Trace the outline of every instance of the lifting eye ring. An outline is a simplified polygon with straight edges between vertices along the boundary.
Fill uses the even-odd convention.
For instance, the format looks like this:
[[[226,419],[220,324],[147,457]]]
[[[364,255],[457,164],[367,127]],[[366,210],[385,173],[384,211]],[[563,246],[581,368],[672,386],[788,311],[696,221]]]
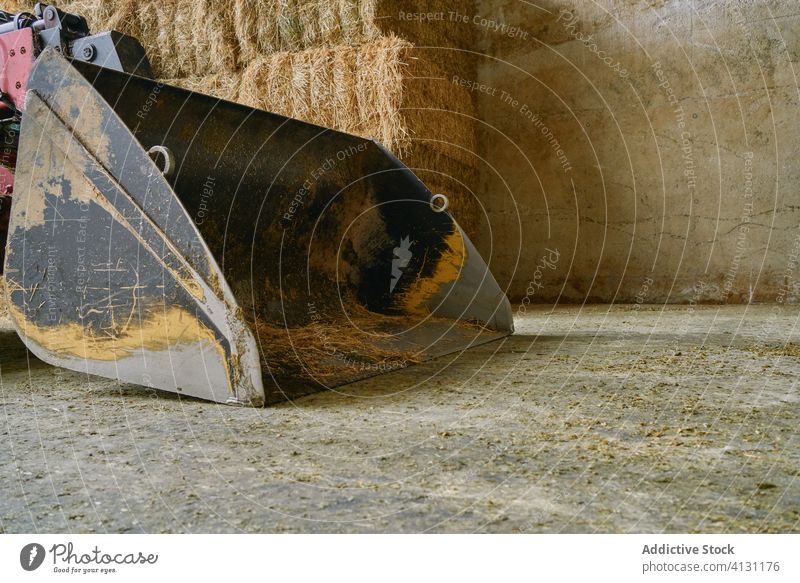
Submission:
[[[173,154],[167,147],[160,145],[151,147],[148,151],[148,153],[153,161],[159,169],[164,177],[168,178],[173,174],[175,167],[175,159]]]
[[[449,205],[449,200],[447,196],[443,194],[434,194],[431,199],[430,203],[431,209],[435,212],[439,213],[444,212],[448,209]]]

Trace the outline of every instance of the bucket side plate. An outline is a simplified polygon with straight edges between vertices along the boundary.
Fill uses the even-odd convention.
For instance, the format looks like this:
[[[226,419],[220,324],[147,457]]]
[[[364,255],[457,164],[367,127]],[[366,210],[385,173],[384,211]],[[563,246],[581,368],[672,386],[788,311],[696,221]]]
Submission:
[[[12,204],[6,271],[11,317],[22,339],[39,358],[58,366],[215,401],[259,405],[264,402],[259,362],[254,339],[248,326],[236,316],[238,309],[229,290],[224,289],[221,273],[202,239],[157,168],[109,106],[63,58],[54,56],[40,60],[32,73],[21,132],[15,197]]]

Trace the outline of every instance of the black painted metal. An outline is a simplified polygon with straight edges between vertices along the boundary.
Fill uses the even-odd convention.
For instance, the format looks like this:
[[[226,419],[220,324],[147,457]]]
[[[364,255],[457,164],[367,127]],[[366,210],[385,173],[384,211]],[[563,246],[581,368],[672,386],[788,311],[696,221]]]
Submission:
[[[115,326],[123,315],[133,313],[136,304],[194,309],[206,326],[219,332],[219,325],[196,310],[196,303],[180,284],[184,261],[213,289],[215,275],[204,248],[206,244],[260,342],[267,403],[350,382],[382,371],[331,358],[327,362],[337,370],[325,379],[315,378],[303,365],[302,353],[312,348],[296,342],[294,335],[320,322],[350,322],[353,336],[373,315],[406,317],[404,321],[387,323],[379,342],[390,352],[413,351],[420,361],[505,335],[511,328],[460,328],[443,320],[430,321],[426,314],[409,313],[400,299],[418,281],[433,280],[451,238],[461,233],[450,214],[431,211],[431,193],[406,166],[373,141],[80,62],[51,55],[39,61],[30,80],[31,90],[51,105],[78,142],[97,144],[85,155],[64,136],[64,164],[76,166],[76,171],[52,175],[52,194],[43,186],[49,220],[44,224],[12,229],[12,254],[6,261],[12,275],[12,302],[24,308],[26,320],[46,328],[52,313],[42,309],[39,285],[46,285],[52,244],[58,245],[60,294],[56,323],[75,322],[94,335]],[[107,209],[71,199],[69,191],[76,174],[84,176],[137,233],[125,231]],[[161,145],[174,155],[177,171],[167,180],[154,181],[146,151]],[[77,73],[94,88],[87,98],[107,102],[99,119],[89,119],[79,104],[69,105],[73,89],[85,89]],[[78,287],[75,241],[86,228],[84,262],[111,268]],[[395,250],[405,239],[413,249],[396,280]],[[50,135],[43,110],[38,114],[39,135]],[[26,155],[35,158],[37,143],[31,137]],[[111,295],[118,305],[95,312]],[[139,288],[139,295],[114,291]],[[471,299],[461,300],[467,315]],[[217,338],[231,351],[221,331]],[[477,296],[482,280],[480,276],[474,284]]]
[[[168,86],[74,63],[135,135],[143,149],[163,144],[175,154],[178,169],[171,183],[180,201],[187,208],[237,294],[253,314],[293,326],[308,319],[303,313],[286,313],[275,302],[274,292],[281,287],[322,304],[338,302],[337,293],[352,294],[377,312],[391,312],[393,306],[388,281],[394,248],[403,237],[410,237],[429,251],[413,259],[407,269],[411,273],[435,267],[443,238],[456,228],[450,215],[430,212],[430,192],[409,169],[370,140]],[[385,226],[385,246],[358,254],[342,220],[356,199],[358,211],[372,212]],[[341,246],[342,260],[359,273],[347,281],[336,281],[336,264],[319,266],[310,273],[306,268],[316,252],[333,247]],[[264,261],[265,256],[281,260]],[[407,278],[397,292],[412,279]]]
[[[114,31],[108,31],[76,39],[70,43],[69,53],[76,59],[98,66],[149,78],[153,77],[152,70],[144,49],[136,38]]]

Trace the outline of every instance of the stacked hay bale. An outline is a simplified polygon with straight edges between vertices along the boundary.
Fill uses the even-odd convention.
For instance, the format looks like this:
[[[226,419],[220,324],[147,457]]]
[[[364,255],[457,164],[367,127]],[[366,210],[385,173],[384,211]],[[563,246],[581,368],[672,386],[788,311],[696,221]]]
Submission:
[[[19,0],[2,0],[0,3],[0,10],[12,13],[16,13],[22,11],[30,11],[31,5],[27,2]]]
[[[431,172],[423,178],[427,182],[440,173],[466,181],[465,171],[476,167],[474,122],[471,116],[472,102],[468,93],[455,91],[442,70],[416,55],[414,47],[407,41],[394,37],[387,37],[354,47],[343,46],[326,49],[311,49],[295,53],[278,53],[257,58],[243,71],[237,99],[245,104],[378,140],[412,167]],[[461,202],[470,203],[470,197]]]
[[[143,43],[158,75],[167,78],[219,73],[239,70],[258,57],[270,54],[340,46],[357,46],[393,35],[406,39],[419,47],[441,47],[468,50],[474,46],[474,26],[457,19],[456,15],[473,15],[475,0],[406,0],[401,3],[390,0],[75,0],[58,3],[62,9],[85,16],[93,30],[113,28],[136,37]],[[447,54],[450,68],[465,63],[466,57],[450,53],[437,53],[440,59]]]
[[[479,159],[476,155],[474,103],[468,91],[453,82],[453,76],[475,79],[475,66],[469,50],[473,45],[474,26],[462,21],[454,22],[450,13],[474,14],[473,0],[395,2],[388,0],[78,0],[61,5],[63,9],[85,15],[93,30],[116,29],[138,38],[145,47],[157,77],[168,83],[380,141],[411,167],[432,191],[449,195],[452,212],[467,231],[473,233],[481,219],[475,192]]]

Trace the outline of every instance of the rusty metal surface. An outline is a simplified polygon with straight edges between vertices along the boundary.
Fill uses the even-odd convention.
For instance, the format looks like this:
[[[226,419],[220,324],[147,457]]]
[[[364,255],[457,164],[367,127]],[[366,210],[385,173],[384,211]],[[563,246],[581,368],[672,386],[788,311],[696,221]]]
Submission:
[[[71,352],[70,358],[84,359],[89,371],[107,375],[107,362],[126,363],[127,379],[137,382],[131,355],[192,350],[191,338],[175,338],[172,318],[186,322],[197,341],[216,348],[229,371],[229,383],[263,372],[263,400],[271,402],[333,387],[499,338],[512,332],[510,306],[482,260],[451,215],[431,207],[431,193],[409,169],[375,142],[147,80],[67,60],[49,51],[42,55],[31,78],[31,89],[63,124],[61,131],[42,108],[34,122],[25,119],[22,134],[35,134],[58,150],[42,168],[30,167],[26,181],[32,184],[24,201],[14,201],[9,286],[17,326],[47,360],[63,355],[64,347],[48,339],[68,326],[77,340],[92,339],[93,352]],[[58,243],[59,276],[65,292],[54,324],[37,294],[48,281],[50,245]],[[88,232],[85,262],[90,282],[75,293],[75,264],[68,257],[83,224]],[[177,170],[168,180],[156,173],[145,151],[160,145],[174,155]],[[122,321],[145,341],[123,340],[124,354],[97,347],[104,334],[120,343]],[[220,400],[196,374],[187,373],[198,395]],[[251,351],[240,348],[256,339],[261,362],[238,357]],[[31,159],[42,161],[43,145],[28,137]],[[184,354],[189,363],[198,365],[201,355]],[[88,205],[89,215],[81,222],[82,205]],[[159,387],[177,391],[177,382]]]
[[[27,111],[22,124],[20,152],[6,264],[6,282],[12,320],[31,351],[50,363],[217,401],[260,405],[263,401],[258,361],[251,333],[243,324],[237,325],[235,302],[226,287],[219,284],[220,274],[203,241],[153,163],[87,81],[61,57],[51,50],[42,55],[31,77]]]

